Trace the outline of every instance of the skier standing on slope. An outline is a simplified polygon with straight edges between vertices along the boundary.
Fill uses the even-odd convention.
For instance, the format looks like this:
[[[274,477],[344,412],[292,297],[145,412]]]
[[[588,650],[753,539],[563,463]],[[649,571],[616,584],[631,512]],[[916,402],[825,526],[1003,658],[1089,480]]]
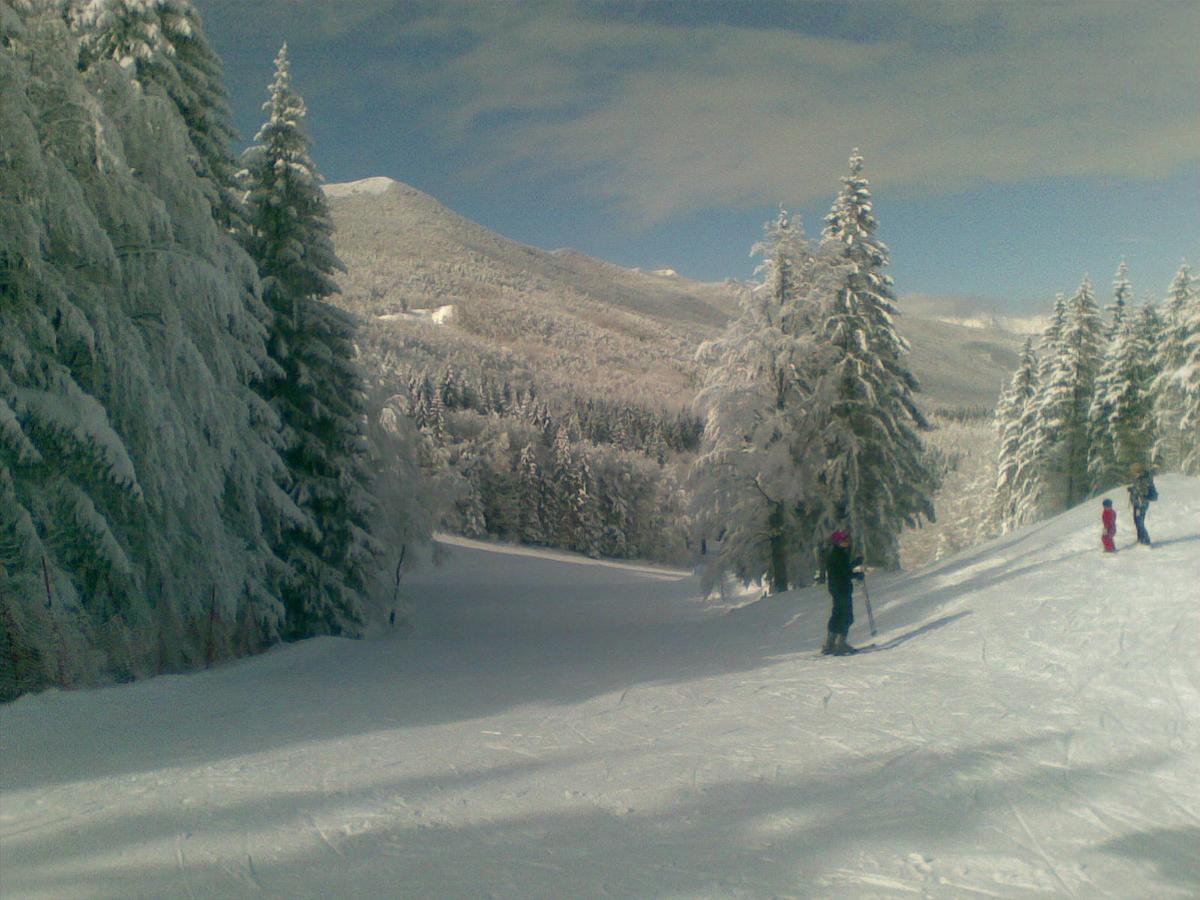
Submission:
[[[1131,467],[1131,473],[1133,480],[1128,489],[1132,508],[1134,522],[1137,534],[1137,543],[1148,546],[1152,544],[1144,523],[1144,519],[1150,503],[1158,499],[1158,495],[1150,472],[1143,465],[1135,463]]]
[[[823,655],[847,655],[857,651],[847,643],[848,632],[853,620],[852,596],[853,590],[852,581],[856,579],[862,581],[864,577],[862,573],[853,571],[862,561],[861,557],[852,559],[850,555],[850,536],[840,530],[834,532],[830,538],[832,546],[826,561],[826,573],[827,585],[832,598],[832,610],[828,625],[827,639],[821,650]]]
[[[1102,541],[1104,552],[1109,553],[1117,552],[1113,541],[1116,531],[1116,521],[1117,515],[1111,499],[1105,498],[1103,502],[1102,521],[1103,526]]]

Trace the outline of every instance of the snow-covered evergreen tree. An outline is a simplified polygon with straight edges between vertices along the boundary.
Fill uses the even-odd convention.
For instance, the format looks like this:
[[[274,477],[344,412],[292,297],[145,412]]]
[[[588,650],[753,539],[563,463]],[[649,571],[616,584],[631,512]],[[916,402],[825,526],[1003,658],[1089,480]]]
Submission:
[[[331,220],[303,127],[307,109],[292,86],[286,43],[275,59],[275,77],[264,109],[269,115],[244,158],[245,205],[248,224],[246,243],[263,279],[264,296],[273,313],[268,345],[277,373],[264,388],[283,425],[283,456],[289,470],[289,490],[310,521],[290,527],[280,536],[280,551],[292,569],[283,587],[289,638],[356,632],[362,620],[361,596],[373,546],[367,530],[369,510],[363,461],[363,386],[354,360],[353,319],[324,300],[339,290],[332,275],[344,268],[333,249]]]
[[[183,666],[236,649],[224,634],[240,620],[256,632],[253,647],[272,640],[282,613],[270,587],[278,563],[266,533],[277,521],[301,513],[276,487],[282,463],[267,438],[278,422],[251,388],[266,362],[257,276],[250,260],[213,221],[207,186],[188,163],[190,137],[177,109],[159,94],[139,89],[115,62],[101,61],[80,72],[78,47],[56,7],[24,3],[19,12],[5,2],[0,50],[0,369],[0,563],[5,580],[3,620],[14,622],[43,668],[31,681],[91,679],[104,672],[127,677]]]
[[[1120,327],[1109,343],[1096,379],[1093,397],[1089,413],[1090,423],[1089,470],[1094,491],[1105,490],[1127,482],[1132,464],[1150,466],[1154,441],[1152,391],[1153,374],[1152,349],[1144,341],[1144,327],[1139,327],[1138,317],[1125,310],[1125,315],[1119,319]]]
[[[1036,347],[1037,355],[1039,359],[1039,381],[1045,383],[1050,373],[1050,369],[1054,362],[1054,358],[1058,351],[1058,345],[1065,327],[1068,300],[1065,293],[1059,292],[1056,296],[1050,319],[1047,326],[1039,336]]]
[[[1089,418],[1096,376],[1101,362],[1103,346],[1103,325],[1089,279],[1085,277],[1079,288],[1065,304],[1061,325],[1051,324],[1057,331],[1057,339],[1048,336],[1047,350],[1050,356],[1042,383],[1039,435],[1035,450],[1045,467],[1047,482],[1043,493],[1046,513],[1064,510],[1080,502],[1091,494],[1091,480],[1088,475],[1089,443]]]
[[[1184,400],[1180,429],[1183,435],[1182,445],[1184,450],[1180,468],[1184,473],[1200,475],[1200,292],[1194,291],[1185,322],[1186,337],[1184,345],[1187,355],[1184,365],[1175,373],[1175,378],[1183,394]]]
[[[459,485],[460,491],[455,504],[456,515],[455,530],[459,533],[472,537],[481,537],[487,534],[488,530],[483,493],[484,467],[475,446],[469,443],[463,447],[455,461],[460,480]]]
[[[545,543],[547,539],[544,523],[545,514],[544,487],[542,476],[533,445],[529,443],[522,449],[518,464],[518,477],[520,488],[518,539],[523,543],[537,545]]]
[[[1193,278],[1187,262],[1181,265],[1171,284],[1161,312],[1161,330],[1155,349],[1156,376],[1153,386],[1157,441],[1155,455],[1161,465],[1172,469],[1192,468],[1196,457],[1198,425],[1188,409],[1194,409],[1197,374],[1195,368],[1190,365],[1200,327],[1200,317],[1196,311],[1200,301],[1200,286]]]
[[[571,548],[577,547],[580,531],[580,495],[586,493],[578,460],[566,424],[558,427],[553,443],[547,483],[545,529],[556,545]]]
[[[634,529],[633,511],[624,489],[628,479],[623,480],[602,472],[596,479],[595,495],[602,507],[600,518],[603,525],[603,533],[601,543],[601,555],[616,558],[623,558],[629,556],[630,542],[629,538]]]
[[[1124,259],[1122,259],[1115,274],[1113,284],[1113,299],[1107,309],[1106,338],[1111,341],[1120,331],[1123,321],[1130,309],[1134,297],[1132,285],[1128,276],[1128,267]]]
[[[1100,490],[1119,481],[1112,431],[1109,420],[1112,413],[1111,401],[1116,390],[1114,379],[1119,377],[1114,356],[1118,339],[1126,323],[1126,317],[1131,314],[1129,305],[1133,295],[1126,262],[1122,259],[1113,280],[1113,300],[1107,308],[1103,361],[1097,373],[1092,400],[1089,410],[1088,466],[1094,490]]]
[[[572,499],[572,517],[576,525],[576,535],[572,548],[593,558],[599,558],[602,554],[604,527],[600,514],[599,497],[595,488],[595,479],[586,455],[582,455],[578,461],[578,488]]]
[[[520,521],[519,480],[514,465],[514,455],[508,431],[495,423],[495,417],[490,417],[488,425],[479,439],[481,446],[481,466],[480,489],[484,507],[485,525],[488,533],[497,534],[507,540],[518,539]],[[484,394],[480,393],[475,395],[483,400]]]
[[[199,16],[190,0],[69,0],[69,14],[80,37],[80,62],[85,68],[105,59],[115,61],[147,90],[160,89],[175,105],[186,124],[192,147],[188,157],[204,186],[215,216],[229,229],[242,226],[241,204],[236,189],[237,164],[230,146],[235,138],[221,63],[204,34]]]
[[[903,525],[915,526],[921,517],[933,519],[932,497],[938,478],[927,462],[918,430],[928,426],[913,397],[920,387],[907,365],[908,344],[897,334],[892,320],[897,311],[891,278],[882,271],[889,261],[888,249],[875,235],[877,227],[867,179],[862,174],[863,160],[856,149],[850,158],[850,172],[825,222],[822,246],[833,250],[849,265],[841,270],[842,281],[824,306],[817,339],[834,357],[814,384],[813,414],[820,423],[824,463],[820,478],[822,501],[821,528],[840,525],[848,527],[869,563],[890,567],[899,565],[898,536]]]
[[[1056,297],[1049,323],[1037,340],[1036,349],[1037,366],[1035,379],[1037,391],[1032,403],[1026,404],[1014,433],[1016,444],[1016,471],[1013,477],[1013,493],[1010,499],[1008,520],[1001,524],[1007,529],[1038,520],[1045,515],[1053,494],[1054,459],[1057,452],[1058,435],[1044,417],[1044,392],[1059,350],[1058,343],[1064,330],[1067,316],[1067,297],[1060,292]]]
[[[995,425],[999,441],[997,471],[993,497],[995,522],[1004,533],[1020,524],[1020,514],[1028,487],[1023,481],[1030,473],[1021,469],[1023,442],[1030,425],[1030,413],[1036,409],[1038,390],[1038,361],[1033,349],[1032,339],[1027,339],[1023,348],[1019,366],[997,404],[995,415]]]
[[[1123,338],[1126,328],[1124,324],[1121,330],[1109,339],[1095,380],[1088,421],[1088,470],[1093,490],[1100,491],[1121,481],[1123,471],[1116,458],[1114,438],[1110,423],[1118,382],[1122,375],[1117,355],[1120,349],[1122,355],[1131,342]]]

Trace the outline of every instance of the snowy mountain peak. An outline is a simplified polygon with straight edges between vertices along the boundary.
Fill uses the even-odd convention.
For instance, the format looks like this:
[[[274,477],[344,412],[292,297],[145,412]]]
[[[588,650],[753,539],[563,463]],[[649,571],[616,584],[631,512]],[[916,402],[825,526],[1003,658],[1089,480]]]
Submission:
[[[326,184],[324,190],[327,197],[332,198],[340,198],[360,194],[382,194],[399,182],[384,176],[375,176],[349,182]]]

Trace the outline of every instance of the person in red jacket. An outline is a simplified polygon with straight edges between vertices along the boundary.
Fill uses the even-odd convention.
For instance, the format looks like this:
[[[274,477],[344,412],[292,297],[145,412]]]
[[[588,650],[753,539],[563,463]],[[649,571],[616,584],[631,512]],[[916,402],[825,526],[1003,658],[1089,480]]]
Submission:
[[[1105,499],[1103,502],[1102,521],[1103,526],[1102,541],[1104,552],[1109,553],[1116,552],[1115,544],[1113,539],[1116,532],[1116,513],[1111,499]]]

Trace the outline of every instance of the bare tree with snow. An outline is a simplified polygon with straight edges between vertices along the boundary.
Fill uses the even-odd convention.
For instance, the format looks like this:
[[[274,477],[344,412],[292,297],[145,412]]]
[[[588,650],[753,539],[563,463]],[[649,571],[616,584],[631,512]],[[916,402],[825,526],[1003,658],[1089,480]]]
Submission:
[[[829,253],[819,260],[811,253],[799,224],[782,211],[753,250],[762,256],[763,286],[744,295],[740,314],[721,337],[699,351],[710,367],[695,406],[705,419],[704,444],[691,472],[693,512],[700,537],[714,551],[708,562],[707,583],[712,583],[728,570],[747,582],[765,578],[772,592],[787,590],[790,584],[805,584],[814,566],[810,498],[820,448],[810,430],[811,358],[817,351],[813,334],[822,296],[835,288]]]

